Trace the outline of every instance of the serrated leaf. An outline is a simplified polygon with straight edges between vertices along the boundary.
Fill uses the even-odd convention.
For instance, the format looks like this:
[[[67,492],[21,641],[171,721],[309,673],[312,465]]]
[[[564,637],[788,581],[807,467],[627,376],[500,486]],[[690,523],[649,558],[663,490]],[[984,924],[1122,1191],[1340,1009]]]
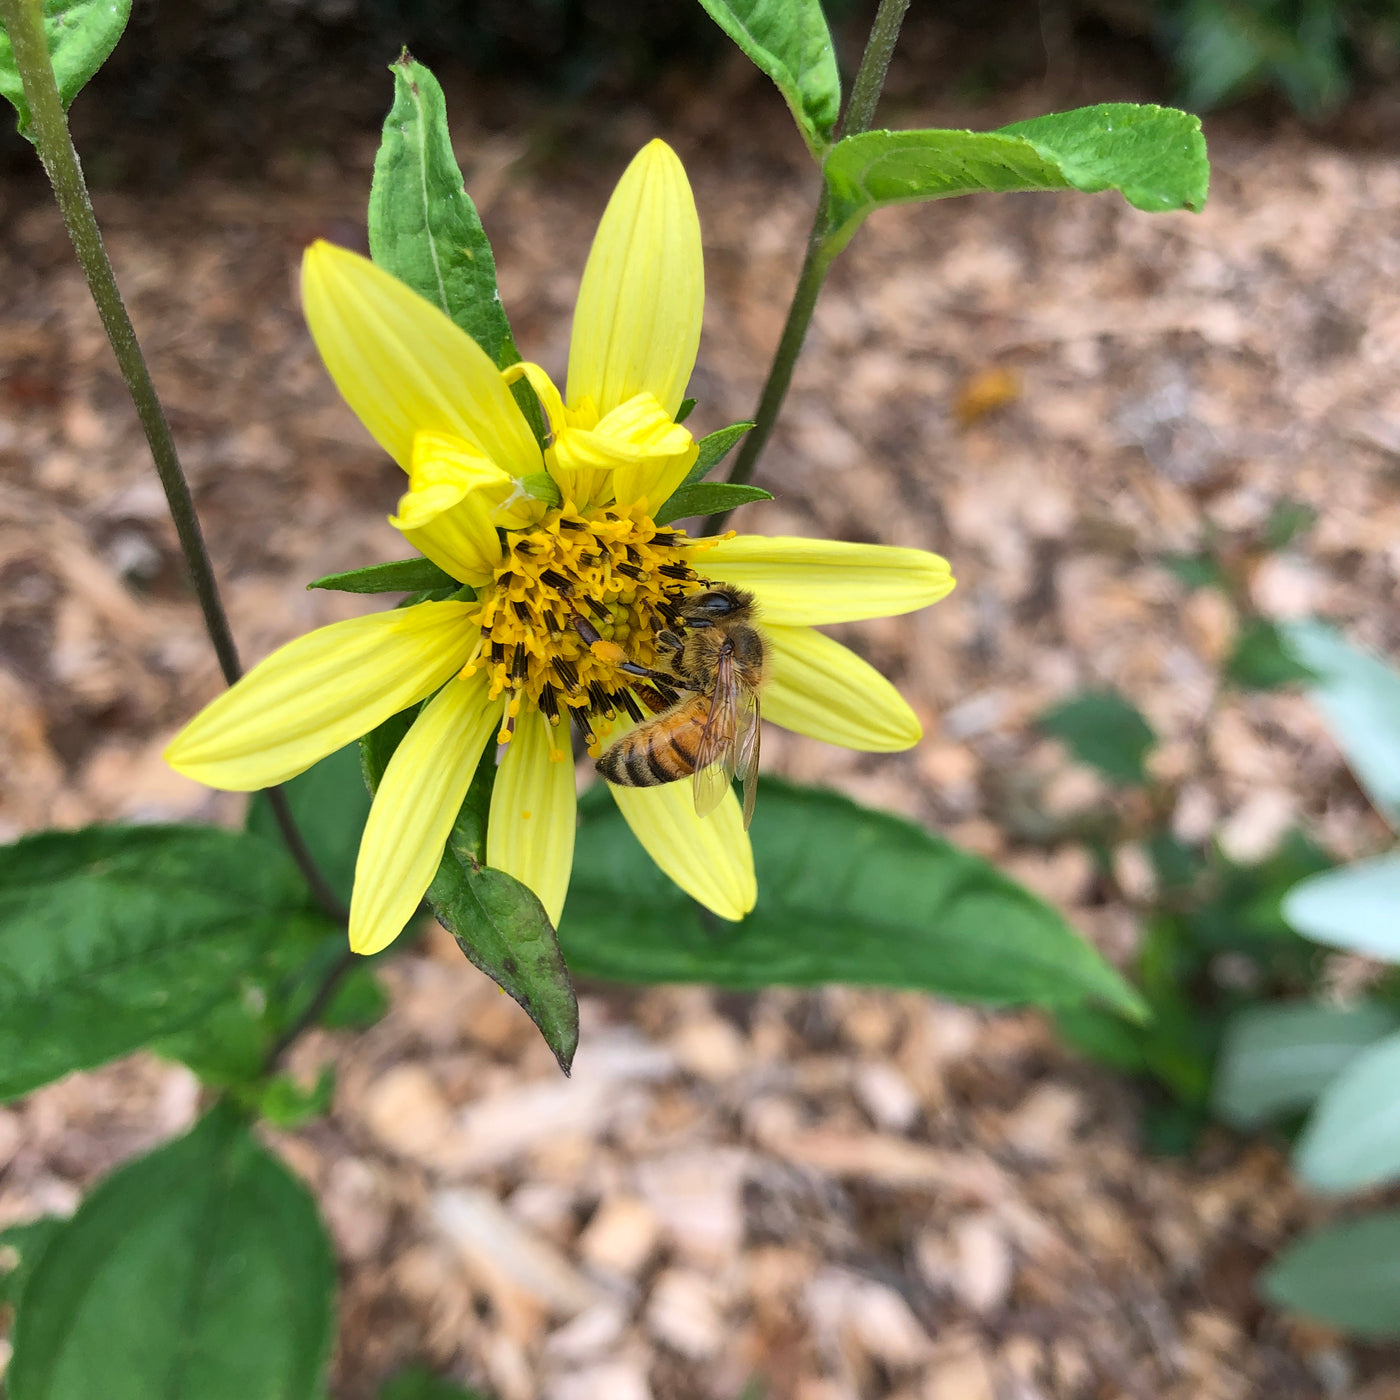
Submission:
[[[1372,1002],[1344,1008],[1303,1003],[1249,1006],[1235,1013],[1226,1027],[1216,1068],[1212,1097],[1214,1112],[1233,1126],[1248,1130],[1288,1114],[1308,1108],[1331,1082],[1367,1047],[1400,1026],[1400,1017],[1389,1008]]]
[[[329,925],[307,909],[305,889],[295,868],[282,852],[255,835],[198,827],[151,827],[40,833],[0,849],[0,1098],[10,1098],[76,1069],[88,1068],[175,1032],[203,1017],[279,940],[314,936]]]
[[[468,958],[524,1008],[534,1021],[567,1074],[578,1043],[578,1004],[553,926],[535,894],[511,876],[484,865],[485,837],[495,767],[493,750],[488,748],[456,819],[441,862],[426,897],[440,923],[451,932]],[[361,742],[365,774],[375,787],[412,720],[412,711],[393,716]]]
[[[1295,657],[1317,676],[1307,692],[1322,713],[1329,730],[1361,787],[1394,828],[1400,831],[1400,671],[1346,640],[1338,630],[1316,619],[1285,624],[1280,627]]]
[[[1113,782],[1124,784],[1142,783],[1146,776],[1144,761],[1156,741],[1156,735],[1139,710],[1115,691],[1084,692],[1041,714],[1036,723],[1045,733],[1062,741],[1077,759],[1101,772]]]
[[[1400,1336],[1400,1211],[1370,1213],[1317,1231],[1289,1245],[1260,1280],[1260,1291],[1272,1305],[1296,1311],[1358,1336],[1380,1339]]]
[[[841,88],[834,47],[820,0],[700,0],[708,14],[780,90],[807,145],[818,161],[827,147],[840,114]]]
[[[1209,170],[1199,118],[1172,108],[1122,103],[1098,105],[1040,117],[985,133],[951,130],[872,131],[842,139],[827,154],[824,171],[831,202],[830,246],[842,247],[863,218],[875,208],[900,202],[935,199],[970,193],[1073,189],[1091,193],[1116,188],[1131,205],[1152,212],[1201,208],[1206,200]]]
[[[388,562],[319,578],[308,584],[307,589],[322,589],[364,594],[430,591],[445,588],[455,591],[461,588],[461,583],[428,559],[419,557],[398,561]]]
[[[494,257],[453,152],[442,90],[432,73],[405,52],[392,66],[395,99],[385,122],[374,169],[368,215],[369,239],[372,259],[440,309],[473,338],[501,368],[520,360],[498,293]]]
[[[645,854],[600,783],[582,799],[573,880],[560,936],[575,972],[622,982],[708,982],[735,988],[846,983],[918,989],[997,1004],[1030,1003],[1058,1009],[1099,1000],[1133,1017],[1144,1012],[1138,994],[1051,909],[982,860],[896,817],[860,807],[838,794],[764,780],[751,833],[760,892],[756,909],[739,924],[716,920],[682,894]]]
[[[332,1335],[335,1272],[330,1246],[308,1190],[259,1144],[243,1121],[225,1105],[214,1108],[189,1134],[122,1168],[99,1184],[44,1252],[26,1288],[14,1328],[14,1353],[6,1378],[11,1400],[152,1400],[250,1400],[302,1400],[321,1393]]]
[[[1363,1189],[1395,1180],[1400,1174],[1400,1035],[1392,1034],[1359,1052],[1324,1090],[1294,1150],[1293,1167],[1302,1179],[1318,1190],[1337,1192]]]
[[[683,485],[674,492],[655,518],[657,524],[662,525],[691,516],[705,516],[727,512],[742,505],[756,501],[773,499],[772,494],[760,488],[742,484],[698,482],[692,485]]]
[[[104,63],[120,39],[130,16],[131,0],[45,0],[42,6],[46,39],[60,97],[65,110]],[[15,108],[18,115],[18,131],[29,139],[30,114],[8,34],[0,22],[0,92]]]
[[[1277,625],[1264,618],[1251,618],[1241,627],[1224,667],[1224,675],[1242,689],[1265,690],[1316,680],[1316,673],[1297,659]]]
[[[1294,885],[1283,899],[1282,912],[1288,924],[1306,937],[1324,944],[1400,963],[1400,854],[1393,853],[1314,875]]]
[[[340,749],[281,786],[291,813],[314,861],[333,888],[348,903],[353,888],[354,872],[360,841],[369,812],[371,798],[363,777],[358,742]],[[266,795],[258,793],[249,805],[246,828],[275,844],[282,838]]]

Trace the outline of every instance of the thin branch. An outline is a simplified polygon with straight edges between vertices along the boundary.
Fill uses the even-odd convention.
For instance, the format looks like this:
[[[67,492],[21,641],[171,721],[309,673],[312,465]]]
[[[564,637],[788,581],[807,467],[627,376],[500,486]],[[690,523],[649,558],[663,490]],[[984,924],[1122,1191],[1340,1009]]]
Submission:
[[[749,482],[779,415],[824,281],[839,248],[833,245],[828,219],[828,198],[824,183],[808,242],[806,254],[780,340],[754,415],[754,428],[746,435],[727,479],[732,483]],[[881,0],[843,118],[836,131],[837,140],[870,129],[909,0]],[[729,512],[708,521],[713,530],[723,529]]]
[[[209,636],[226,682],[232,685],[243,673],[189,489],[168,425],[107,256],[59,94],[48,49],[39,0],[0,0],[0,11],[22,82],[34,141],[150,449]],[[315,898],[332,917],[343,922],[347,911],[317,867],[293,819],[284,793],[275,787],[266,794],[289,851],[300,868]]]

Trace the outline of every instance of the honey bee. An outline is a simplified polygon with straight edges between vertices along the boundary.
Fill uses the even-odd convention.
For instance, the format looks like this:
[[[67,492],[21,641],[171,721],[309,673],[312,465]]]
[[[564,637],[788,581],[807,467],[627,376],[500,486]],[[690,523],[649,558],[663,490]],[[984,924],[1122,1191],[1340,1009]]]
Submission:
[[[616,740],[598,759],[595,767],[609,782],[624,786],[654,786],[692,776],[695,810],[701,817],[716,809],[737,775],[744,787],[744,826],[750,825],[756,795],[760,732],[759,695],[767,670],[767,644],[753,624],[754,597],[744,590],[721,586],[685,598],[677,607],[682,633],[664,630],[658,638],[665,670],[649,671],[631,664],[622,669],[663,682],[672,689],[694,692]]]

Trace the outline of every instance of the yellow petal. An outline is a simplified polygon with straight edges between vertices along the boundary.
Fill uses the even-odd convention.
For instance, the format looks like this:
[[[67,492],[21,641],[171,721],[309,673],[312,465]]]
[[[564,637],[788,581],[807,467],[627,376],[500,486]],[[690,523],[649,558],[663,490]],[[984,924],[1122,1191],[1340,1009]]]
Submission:
[[[558,926],[571,877],[576,826],[575,777],[567,730],[556,731],[536,708],[524,708],[498,770],[492,795],[487,841],[487,864],[513,876],[536,893],[553,923]]]
[[[589,395],[602,416],[643,390],[654,394],[672,419],[680,407],[696,358],[703,308],[703,263],[699,223],[690,186],[677,155],[661,141],[653,140],[636,156],[622,176],[602,217],[585,269],[574,318],[569,357],[566,399],[571,406]]]
[[[596,436],[609,442],[624,460],[614,471],[613,482],[614,500],[627,507],[644,499],[653,511],[669,498],[687,474],[698,456],[698,446],[686,428],[675,424],[652,393],[638,394],[605,415],[594,430]]]
[[[415,439],[409,489],[400,499],[398,513],[388,519],[421,552],[462,582],[478,586],[489,580],[501,555],[496,516],[500,506],[519,490],[515,479],[462,439],[433,433],[419,433]]]
[[[233,790],[254,790],[285,781],[435,690],[465,662],[476,642],[475,603],[432,602],[351,619],[320,628],[280,648],[204,709],[173,739],[164,756],[175,770],[211,786]]]
[[[739,920],[749,912],[756,902],[757,888],[751,845],[743,825],[740,805],[731,789],[717,808],[703,819],[696,815],[691,782],[684,780],[645,789],[609,785],[620,811],[651,858],[682,890],[724,919]]]
[[[410,919],[439,866],[446,841],[485,746],[498,725],[503,701],[488,699],[489,679],[482,672],[469,678],[453,677],[421,711],[392,757],[379,784],[363,834],[356,867],[349,921],[350,948],[367,956],[390,944]]]
[[[838,642],[809,628],[768,624],[763,630],[770,644],[770,677],[762,693],[762,716],[782,726],[829,743],[867,752],[894,752],[912,747],[923,735],[918,719],[896,689],[875,669]]]
[[[441,311],[367,259],[321,240],[305,250],[302,273],[303,308],[313,339],[338,389],[375,439],[406,471],[411,466],[414,437],[419,431],[430,430],[462,437],[515,476],[541,470],[539,448],[495,365],[482,349]]]
[[[751,590],[759,602],[759,622],[783,625],[819,625],[901,614],[935,603],[949,593],[955,584],[947,560],[923,550],[791,537],[769,537],[753,535],[718,541],[700,557],[700,567],[705,576]]]

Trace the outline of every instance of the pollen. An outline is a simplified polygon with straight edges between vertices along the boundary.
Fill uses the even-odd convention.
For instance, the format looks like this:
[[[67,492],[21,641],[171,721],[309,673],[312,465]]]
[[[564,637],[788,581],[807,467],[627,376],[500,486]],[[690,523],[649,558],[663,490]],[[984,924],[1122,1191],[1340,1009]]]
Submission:
[[[509,695],[498,742],[509,743],[522,704],[536,705],[555,726],[567,715],[595,754],[599,746],[593,723],[595,716],[611,723],[621,714],[641,719],[637,696],[653,711],[666,698],[622,668],[625,663],[650,669],[658,663],[657,634],[677,625],[676,604],[709,583],[695,572],[694,559],[710,542],[691,540],[683,531],[655,525],[640,504],[629,509],[613,506],[580,513],[567,501],[529,529],[506,532],[502,558],[480,596],[481,641],[462,674],[486,670],[492,698]],[[551,757],[565,757],[551,745]]]

